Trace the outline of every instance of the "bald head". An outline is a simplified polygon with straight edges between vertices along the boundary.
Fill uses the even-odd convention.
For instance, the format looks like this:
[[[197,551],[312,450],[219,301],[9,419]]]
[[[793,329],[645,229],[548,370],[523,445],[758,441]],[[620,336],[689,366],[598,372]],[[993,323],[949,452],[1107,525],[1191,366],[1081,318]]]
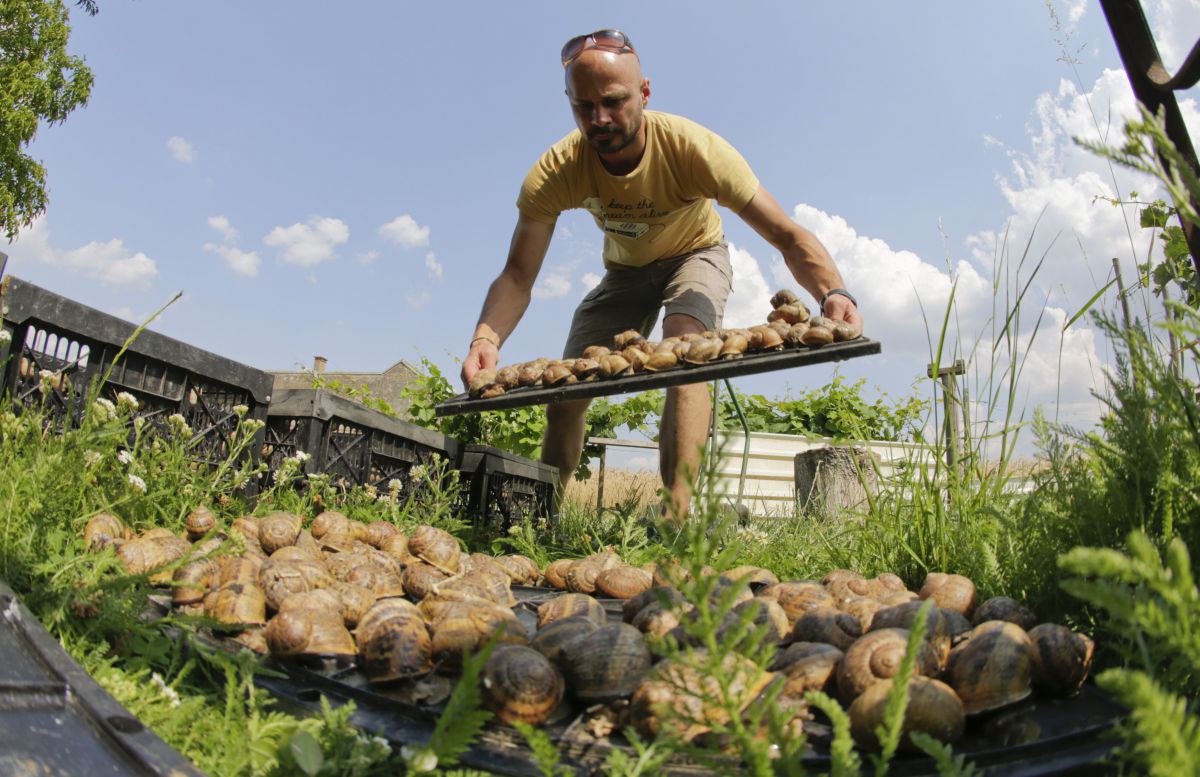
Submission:
[[[565,69],[566,91],[576,123],[593,149],[605,157],[624,153],[638,156],[644,148],[643,112],[650,95],[649,80],[643,76],[637,55],[630,53],[619,53],[592,48],[584,51]]]

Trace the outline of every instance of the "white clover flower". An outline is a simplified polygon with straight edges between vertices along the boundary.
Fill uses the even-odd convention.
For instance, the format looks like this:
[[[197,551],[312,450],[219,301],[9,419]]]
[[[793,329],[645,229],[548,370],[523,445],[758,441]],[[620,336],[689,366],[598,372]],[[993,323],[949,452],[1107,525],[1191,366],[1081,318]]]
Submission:
[[[130,473],[127,477],[131,486],[141,493],[145,493],[147,488],[145,481],[137,475]]]
[[[100,416],[102,420],[114,420],[116,417],[116,407],[110,400],[101,397],[94,400],[92,407],[94,411]]]
[[[414,482],[418,482],[426,477],[428,468],[424,465],[416,465],[411,468],[409,474],[410,479]]]
[[[232,411],[239,419],[244,418],[247,414],[249,410],[248,406],[243,404],[240,404],[233,406]]]
[[[94,466],[100,462],[103,455],[96,451],[88,450],[83,453],[83,458],[85,465],[90,468]]]
[[[297,450],[294,455],[294,460],[298,463],[303,463],[307,461],[311,458],[310,454],[300,450]]]
[[[6,329],[0,328],[0,346],[4,346],[9,344],[12,340],[12,336],[10,332]]]
[[[369,497],[374,499],[377,495],[377,489],[374,485],[368,484],[363,487],[363,492]]]
[[[402,482],[398,479],[392,478],[388,483],[388,490],[393,493],[397,493],[401,490],[403,486]]]
[[[122,449],[117,454],[117,458],[120,463],[124,465],[130,465],[133,461],[133,456],[128,450]]]
[[[379,494],[376,498],[377,503],[389,503],[393,501],[391,494]]]
[[[117,394],[116,399],[116,404],[119,409],[132,411],[136,411],[140,408],[140,404],[137,398],[133,395],[127,392],[122,391]]]

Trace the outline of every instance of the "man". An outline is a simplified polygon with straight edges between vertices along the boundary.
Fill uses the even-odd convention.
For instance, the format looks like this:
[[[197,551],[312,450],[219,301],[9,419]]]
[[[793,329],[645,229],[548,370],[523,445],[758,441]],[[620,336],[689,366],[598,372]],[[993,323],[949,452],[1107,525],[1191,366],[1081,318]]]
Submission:
[[[795,279],[820,302],[824,316],[862,328],[861,317],[829,254],[813,234],[793,222],[758,181],[743,158],[721,137],[683,118],[645,110],[650,96],[650,81],[641,74],[639,58],[627,36],[613,29],[575,37],[562,48],[567,94],[578,130],[550,148],[528,173],[517,202],[519,213],[504,269],[489,288],[461,373],[465,384],[481,369],[495,369],[500,348],[525,312],[559,214],[570,208],[587,208],[605,235],[603,258],[607,275],[576,309],[563,358],[577,357],[587,345],[610,344],[614,334],[633,328],[648,336],[664,307],[663,338],[718,329],[732,280],[732,269],[713,199],[732,210],[782,254]],[[660,431],[660,472],[669,497],[663,511],[676,521],[683,521],[709,426],[711,408],[707,384],[668,388]],[[584,441],[587,399],[548,404],[542,460],[558,467],[564,486],[578,465]]]

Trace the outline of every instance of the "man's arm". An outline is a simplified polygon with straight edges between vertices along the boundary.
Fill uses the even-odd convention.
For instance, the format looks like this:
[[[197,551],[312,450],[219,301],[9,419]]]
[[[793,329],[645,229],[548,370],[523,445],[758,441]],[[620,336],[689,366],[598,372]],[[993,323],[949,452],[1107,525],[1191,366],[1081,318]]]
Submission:
[[[781,252],[790,271],[798,283],[820,302],[830,290],[844,287],[844,283],[829,253],[813,233],[805,229],[790,219],[770,193],[760,186],[756,194],[738,215],[761,236]],[[845,321],[862,330],[862,320],[855,305],[845,296],[838,294],[829,298],[821,313],[830,319]]]
[[[500,347],[515,328],[529,304],[533,287],[551,240],[555,224],[541,222],[520,214],[513,234],[505,267],[489,288],[472,339],[467,356],[464,360],[461,376],[465,386],[480,369],[495,369],[498,363]]]

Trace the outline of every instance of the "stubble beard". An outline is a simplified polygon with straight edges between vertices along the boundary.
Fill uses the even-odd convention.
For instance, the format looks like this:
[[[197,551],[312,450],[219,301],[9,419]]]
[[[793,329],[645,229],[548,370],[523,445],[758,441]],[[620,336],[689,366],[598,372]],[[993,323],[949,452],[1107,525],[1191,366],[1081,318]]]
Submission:
[[[605,140],[597,140],[589,136],[587,140],[590,146],[599,154],[609,155],[618,153],[633,143],[638,137],[644,118],[639,114],[633,127],[627,132],[614,132],[614,130],[605,130],[615,134]]]

